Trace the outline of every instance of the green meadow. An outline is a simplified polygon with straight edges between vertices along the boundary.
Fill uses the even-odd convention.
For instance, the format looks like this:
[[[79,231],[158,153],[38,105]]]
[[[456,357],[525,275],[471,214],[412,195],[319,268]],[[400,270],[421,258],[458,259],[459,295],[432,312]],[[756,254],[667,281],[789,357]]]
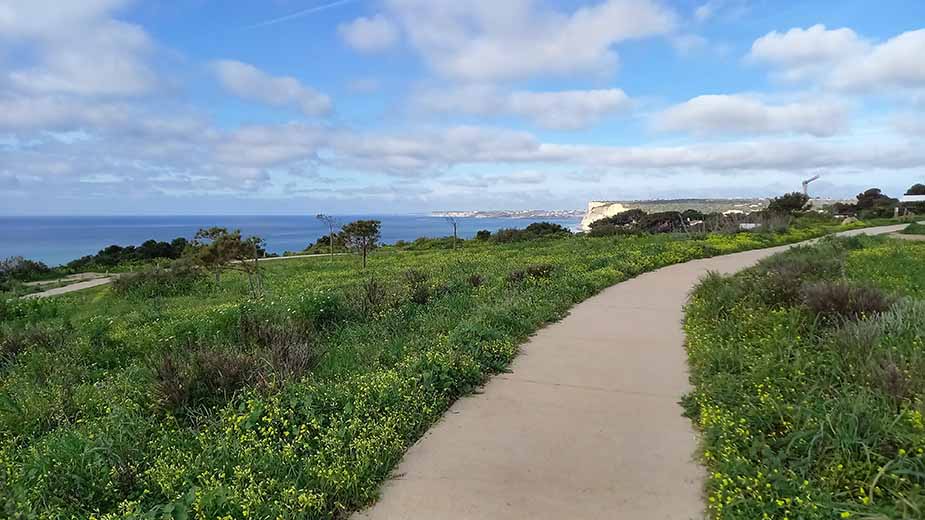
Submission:
[[[925,243],[886,238],[861,237],[848,239],[825,239],[817,246],[792,249],[733,276],[709,275],[696,290],[687,309],[686,326],[689,360],[695,389],[685,400],[688,413],[703,435],[703,458],[709,470],[708,501],[710,516],[717,519],[916,519],[925,518],[925,293]]]
[[[376,499],[378,488],[405,451],[457,399],[507,367],[525,338],[544,324],[559,319],[574,305],[608,286],[662,266],[720,254],[795,242],[847,228],[821,219],[798,221],[786,231],[593,237],[567,236],[507,243],[467,240],[454,249],[447,240],[419,241],[404,247],[383,247],[370,255],[368,269],[354,255],[261,261],[259,297],[245,273],[229,272],[217,279],[176,268],[151,272],[127,282],[44,300],[5,300],[0,306],[0,516],[12,518],[341,518]],[[781,338],[783,324],[809,325],[797,309],[770,312],[772,336],[761,344]],[[856,269],[877,269],[883,263],[858,257]],[[706,297],[702,290],[689,328],[697,335],[698,302]],[[913,455],[916,444],[897,442]],[[851,470],[869,477],[867,465]],[[858,458],[825,458],[854,464]],[[845,406],[868,406],[868,401],[852,401]],[[853,472],[843,482],[858,483]],[[787,386],[788,396],[803,388]],[[883,272],[884,281],[899,275]],[[902,415],[896,425],[913,420]]]

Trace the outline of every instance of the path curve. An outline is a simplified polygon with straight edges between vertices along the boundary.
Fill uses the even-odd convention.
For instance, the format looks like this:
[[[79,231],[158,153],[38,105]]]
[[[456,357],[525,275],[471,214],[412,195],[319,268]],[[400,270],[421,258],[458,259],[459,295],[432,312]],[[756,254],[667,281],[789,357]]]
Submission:
[[[733,273],[792,245],[726,255],[669,266],[622,282],[573,307],[568,317],[537,332],[521,349],[508,374],[494,376],[479,394],[459,400],[405,455],[375,506],[355,515],[355,520],[479,520],[483,519],[618,520],[681,520],[702,518],[704,468],[694,459],[698,439],[677,402],[689,387],[682,327],[683,306],[691,289],[707,271]],[[902,225],[847,231],[840,235],[891,233],[906,226]]]

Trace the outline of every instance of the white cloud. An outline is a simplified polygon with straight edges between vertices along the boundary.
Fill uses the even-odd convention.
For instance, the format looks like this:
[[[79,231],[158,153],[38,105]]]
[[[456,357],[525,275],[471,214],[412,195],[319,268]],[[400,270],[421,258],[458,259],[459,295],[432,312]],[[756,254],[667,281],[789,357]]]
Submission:
[[[451,90],[436,90],[420,93],[415,100],[416,105],[429,111],[485,116],[512,116],[523,117],[545,128],[560,129],[580,129],[591,125],[607,115],[626,110],[631,104],[630,98],[620,89],[581,90],[540,92],[520,91],[505,93],[492,86],[471,85]]]
[[[921,59],[925,51],[925,29],[902,33],[882,43],[875,43],[861,38],[853,30],[846,28],[830,30],[823,25],[816,25],[806,29],[794,28],[784,33],[772,32],[756,40],[748,57],[750,61],[768,63],[779,68],[781,76],[786,80],[795,81],[813,79],[830,88],[855,91],[874,91],[890,89],[912,89],[925,88],[925,60]]]
[[[348,24],[343,24],[338,27],[338,32],[348,45],[361,52],[378,52],[389,48],[397,42],[399,35],[398,29],[394,23],[381,14],[371,18],[361,17]]]
[[[561,75],[587,73],[599,75],[613,73],[618,63],[618,56],[612,46],[626,40],[668,33],[675,25],[675,14],[652,0],[607,0],[595,5],[564,13],[546,8],[533,0],[509,0],[502,2],[494,0],[386,0],[391,13],[401,23],[412,45],[436,71],[446,76],[477,82],[486,82],[546,75]]]
[[[801,102],[773,105],[767,104],[756,98],[744,95],[706,95],[696,97],[684,103],[671,107],[655,116],[653,123],[654,128],[663,131],[684,131],[700,135],[709,134],[741,134],[804,133],[819,137],[833,135],[846,126],[848,119],[848,110],[844,104],[829,101]]]
[[[27,2],[12,0],[0,0],[0,49],[28,48],[32,63],[17,66],[8,72],[7,79],[21,91],[86,95],[137,95],[152,91],[158,84],[157,75],[147,62],[154,49],[153,43],[141,27],[114,19],[114,13],[131,2],[126,0],[90,0],[83,2],[61,2],[49,0],[31,0]]]
[[[868,53],[841,62],[832,73],[831,84],[837,88],[852,90],[873,90],[884,87],[915,88],[925,87],[925,28],[915,31],[906,32],[873,47]]]
[[[694,19],[701,23],[722,16],[728,18],[734,18],[742,15],[748,10],[748,4],[746,0],[709,0],[699,6],[694,10]]]
[[[271,76],[251,65],[242,62],[231,60],[222,60],[213,62],[212,68],[222,86],[232,93],[242,98],[260,102],[275,106],[297,106],[305,115],[316,116],[326,114],[332,109],[332,103],[329,97],[304,85],[296,79],[291,77],[279,77]]]
[[[860,38],[853,30],[846,28],[828,30],[825,25],[818,24],[806,29],[793,28],[784,33],[774,31],[757,39],[753,44],[749,57],[754,60],[789,66],[805,66],[822,64],[838,61],[867,52],[869,44]]]

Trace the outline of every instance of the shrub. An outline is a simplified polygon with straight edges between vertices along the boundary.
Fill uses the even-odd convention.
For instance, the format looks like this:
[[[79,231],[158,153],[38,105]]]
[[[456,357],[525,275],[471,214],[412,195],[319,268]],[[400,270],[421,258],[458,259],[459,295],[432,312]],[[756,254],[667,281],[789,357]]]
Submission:
[[[854,320],[883,313],[893,304],[892,299],[879,289],[871,287],[860,287],[838,282],[822,282],[805,285],[802,290],[804,306],[816,316],[827,321],[833,321],[841,319],[849,319]]]
[[[492,234],[489,230],[480,230],[475,234],[475,239],[478,240],[483,241],[488,240],[491,238]]]
[[[528,275],[534,278],[547,278],[551,276],[555,269],[555,266],[548,264],[536,264],[528,267],[526,271]]]
[[[773,214],[791,215],[805,210],[809,204],[809,196],[800,192],[792,192],[775,198],[770,201],[768,207],[768,211]]]
[[[181,263],[175,263],[171,268],[167,269],[156,266],[148,268],[140,272],[128,274],[116,277],[111,283],[113,292],[121,296],[143,299],[148,298],[178,296],[190,294],[193,290],[205,277],[201,271]]]
[[[572,234],[571,231],[561,225],[547,222],[539,222],[528,225],[526,229],[500,229],[491,236],[492,240],[498,243],[505,243],[539,239],[544,238],[568,236]]]
[[[784,307],[799,304],[803,296],[802,289],[803,283],[833,279],[841,275],[843,268],[843,259],[837,255],[823,255],[819,249],[807,248],[798,248],[781,255],[773,256],[761,262],[756,270],[755,293],[763,303],[776,307]]]
[[[166,353],[155,367],[155,396],[163,408],[177,415],[188,415],[200,407],[210,407],[227,401],[238,391],[254,381],[257,373],[257,363],[253,356],[237,352],[227,352],[203,347],[199,347],[186,357],[171,353]]]
[[[507,275],[506,279],[509,283],[513,284],[517,284],[522,282],[526,279],[527,275],[526,271],[522,270],[514,270]]]
[[[528,278],[547,278],[551,276],[555,269],[555,266],[548,264],[535,264],[522,269],[515,270],[509,273],[506,278],[509,283],[516,284],[523,282]]]
[[[371,317],[388,303],[390,296],[389,292],[386,286],[374,277],[370,277],[363,281],[348,292],[348,296],[349,302],[353,309],[361,315],[367,317]]]
[[[422,272],[414,269],[410,269],[404,272],[403,277],[408,289],[409,295],[409,299],[414,303],[421,305],[425,304],[431,299],[431,291],[428,283],[428,276]]]
[[[680,230],[682,219],[681,214],[676,211],[667,211],[663,212],[649,214],[642,217],[636,225],[637,230],[649,233],[666,233]]]
[[[346,311],[342,297],[336,293],[324,291],[303,295],[300,296],[295,305],[298,311],[298,315],[301,320],[312,323],[317,328],[324,328],[332,325],[343,319],[346,315]]]
[[[486,278],[480,274],[476,273],[468,276],[467,281],[468,285],[474,288],[478,288],[486,283]]]
[[[51,269],[44,263],[27,259],[20,256],[5,258],[0,260],[0,282],[11,280],[22,281],[26,282],[36,280],[50,273]]]

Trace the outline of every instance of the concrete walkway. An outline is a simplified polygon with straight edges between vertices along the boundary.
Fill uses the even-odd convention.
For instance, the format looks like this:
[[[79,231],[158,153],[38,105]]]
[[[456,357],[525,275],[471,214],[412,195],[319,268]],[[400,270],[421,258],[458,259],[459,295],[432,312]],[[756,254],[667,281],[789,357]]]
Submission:
[[[698,441],[689,420],[683,417],[678,401],[689,389],[681,311],[690,290],[707,271],[735,272],[788,246],[688,262],[651,272],[612,287],[574,307],[568,317],[539,331],[523,347],[509,374],[493,377],[480,394],[459,400],[405,455],[394,476],[383,488],[381,500],[370,509],[354,516],[358,519],[391,520],[419,519],[464,520],[486,519],[615,520],[681,520],[701,518],[704,469],[694,459]],[[850,231],[844,234],[893,232],[905,225]]]
[[[84,281],[22,296],[23,299],[51,297],[100,286],[111,282],[114,276],[108,277],[98,277],[88,281]],[[311,254],[307,255],[297,255],[261,258],[257,260],[263,262],[283,260],[326,257],[332,256],[328,254]],[[63,281],[88,275],[101,276],[94,273],[87,273],[85,274],[71,275],[63,279],[39,282],[33,282],[30,284],[48,284]],[[348,253],[335,253],[335,256],[344,255]]]
[[[23,299],[41,298],[61,295],[107,284],[111,282],[113,278],[107,277],[103,278],[97,278],[47,290],[41,292],[33,293],[22,296]]]

